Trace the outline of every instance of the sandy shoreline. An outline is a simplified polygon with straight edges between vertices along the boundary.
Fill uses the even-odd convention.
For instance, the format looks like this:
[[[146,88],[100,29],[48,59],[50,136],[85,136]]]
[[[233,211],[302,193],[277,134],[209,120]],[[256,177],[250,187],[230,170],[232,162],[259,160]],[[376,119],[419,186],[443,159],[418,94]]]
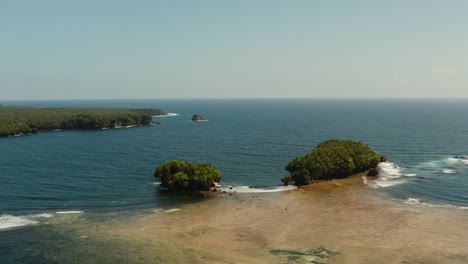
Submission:
[[[363,184],[359,176],[346,179],[315,184],[308,187],[279,193],[223,195],[202,202],[186,205],[175,211],[143,215],[128,222],[105,222],[99,225],[90,225],[77,226],[77,232],[90,239],[122,241],[133,247],[139,248],[144,246],[148,250],[140,250],[134,263],[307,263],[300,259],[290,261],[284,256],[272,254],[269,250],[276,249],[298,250],[322,246],[341,252],[327,259],[327,263],[468,263],[468,210],[411,205],[389,199]]]

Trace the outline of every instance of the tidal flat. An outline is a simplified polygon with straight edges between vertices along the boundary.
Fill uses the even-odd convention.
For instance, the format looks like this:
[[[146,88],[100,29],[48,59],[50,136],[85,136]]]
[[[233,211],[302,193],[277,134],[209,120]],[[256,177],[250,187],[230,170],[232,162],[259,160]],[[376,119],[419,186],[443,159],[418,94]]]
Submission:
[[[468,263],[468,210],[457,208],[447,208],[424,205],[407,204],[389,197],[363,184],[361,176],[346,179],[324,182],[290,191],[260,194],[223,194],[179,207],[180,210],[161,210],[125,218],[94,221],[79,221],[62,226],[82,244],[76,256],[81,263],[99,261],[103,263],[118,260],[128,263]],[[320,251],[326,249],[334,253],[322,257],[296,257],[304,252]],[[54,261],[62,263],[69,262],[56,253]],[[296,252],[291,255],[274,253],[289,252]],[[74,255],[68,252],[63,254],[69,258]]]

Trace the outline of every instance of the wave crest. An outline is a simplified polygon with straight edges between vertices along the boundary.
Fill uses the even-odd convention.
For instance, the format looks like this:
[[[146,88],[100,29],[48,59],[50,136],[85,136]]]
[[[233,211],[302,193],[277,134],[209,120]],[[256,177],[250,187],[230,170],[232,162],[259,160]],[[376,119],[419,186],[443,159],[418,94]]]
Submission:
[[[22,216],[4,215],[0,215],[0,230],[7,229],[24,226],[36,224],[39,222],[34,220],[33,219],[32,221],[31,216]]]
[[[400,168],[396,164],[386,161],[388,162],[383,162],[379,163],[378,168],[379,172],[379,176],[377,179],[370,181],[365,181],[366,184],[372,187],[377,188],[381,187],[383,188],[392,186],[404,183],[404,182],[407,182],[401,178],[403,175]],[[405,176],[414,176],[409,174],[408,174]]]
[[[180,114],[174,113],[167,113],[164,115],[153,115],[153,117],[168,117],[177,116]]]
[[[287,191],[295,189],[297,189],[297,187],[292,185],[287,185],[289,186],[283,186],[271,188],[257,188],[248,186],[228,187],[221,187],[221,191],[229,192],[244,193],[265,193],[280,192]]]

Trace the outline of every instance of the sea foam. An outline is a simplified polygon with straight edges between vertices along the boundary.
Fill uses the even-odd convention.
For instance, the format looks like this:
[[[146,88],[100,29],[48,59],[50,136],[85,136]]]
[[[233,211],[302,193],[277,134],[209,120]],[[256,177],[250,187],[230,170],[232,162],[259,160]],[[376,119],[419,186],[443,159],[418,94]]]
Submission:
[[[409,204],[422,204],[422,201],[418,199],[414,198],[407,198],[404,202],[404,203]]]
[[[17,216],[13,215],[6,214],[0,215],[0,230],[13,228],[32,225],[38,224],[42,222],[47,221],[47,219],[55,217],[59,215],[74,214],[80,214],[85,211],[59,211],[54,213],[42,213],[22,215]]]
[[[35,214],[29,216],[32,218],[50,218],[54,217],[54,215],[50,213],[38,213],[40,214]]]
[[[30,216],[22,216],[4,215],[0,215],[0,230],[7,229],[24,226],[36,224],[38,223],[38,221],[32,220]]]
[[[405,205],[406,204],[422,206],[430,207],[445,208],[451,208],[455,209],[468,210],[468,207],[464,206],[455,205],[445,204],[438,204],[427,202],[424,201],[416,198],[411,198],[409,197],[404,200]]]
[[[376,188],[380,187],[384,187],[383,188],[392,186],[404,183],[406,181],[400,178],[403,176],[403,175],[401,171],[400,167],[399,167],[393,163],[389,162],[381,162],[378,166],[379,173],[379,177],[371,182],[370,184],[368,181],[368,185]],[[410,175],[405,175],[408,176]]]
[[[447,163],[453,163],[451,164],[456,163],[460,161],[460,159],[453,157],[447,158]]]
[[[57,211],[56,214],[80,214],[84,212],[85,211],[73,210],[71,211]]]
[[[455,157],[451,157],[446,160],[449,161],[451,163],[461,162],[467,165],[468,165],[468,157],[466,156],[453,156]]]
[[[287,185],[289,186],[283,186],[272,188],[258,188],[246,186],[230,187],[223,187],[222,186],[221,191],[231,192],[242,193],[267,193],[280,192],[287,191],[295,189],[297,189],[297,187],[292,185]]]
[[[165,115],[153,115],[153,117],[168,117],[177,116],[180,114],[174,113],[168,113]]]

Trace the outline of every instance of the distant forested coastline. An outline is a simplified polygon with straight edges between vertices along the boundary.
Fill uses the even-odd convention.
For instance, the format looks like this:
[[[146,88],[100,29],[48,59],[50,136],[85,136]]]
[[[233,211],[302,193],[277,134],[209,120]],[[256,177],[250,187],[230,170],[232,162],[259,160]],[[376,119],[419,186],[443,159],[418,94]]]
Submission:
[[[9,106],[0,106],[0,136],[18,136],[41,131],[63,129],[97,129],[122,127],[134,125],[147,125],[152,124],[152,116],[157,115],[165,115],[166,113],[158,109],[145,108],[137,109],[115,108],[41,108]]]

